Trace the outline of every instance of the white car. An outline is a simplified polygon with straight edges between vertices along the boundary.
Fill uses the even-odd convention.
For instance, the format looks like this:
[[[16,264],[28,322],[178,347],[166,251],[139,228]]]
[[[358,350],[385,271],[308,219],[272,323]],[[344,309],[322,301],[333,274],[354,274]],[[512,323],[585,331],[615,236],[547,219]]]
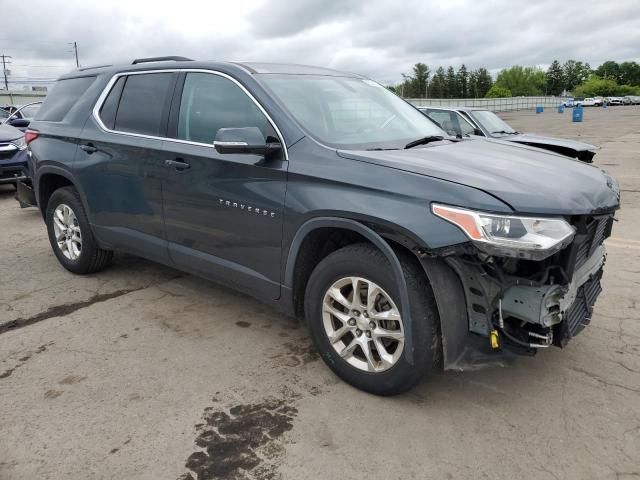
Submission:
[[[603,105],[603,100],[599,98],[595,98],[587,97],[589,98],[585,98],[581,101],[575,103],[580,103],[583,107],[590,106],[594,106],[598,107]]]
[[[609,97],[608,100],[608,104],[611,105],[623,105],[623,99],[620,97]]]

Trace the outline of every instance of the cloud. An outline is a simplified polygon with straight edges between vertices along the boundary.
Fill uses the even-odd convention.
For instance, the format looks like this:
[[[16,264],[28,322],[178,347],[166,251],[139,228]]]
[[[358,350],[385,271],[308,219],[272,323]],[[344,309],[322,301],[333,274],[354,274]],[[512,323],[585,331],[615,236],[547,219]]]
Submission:
[[[640,11],[635,0],[617,0],[614,5],[594,0],[538,1],[503,0],[434,2],[422,0],[371,0],[367,2],[352,0],[298,0],[294,2],[275,0],[193,1],[151,0],[99,2],[68,0],[61,5],[45,0],[30,0],[28,11],[18,1],[2,7],[7,18],[22,18],[21,22],[5,22],[0,33],[0,52],[13,56],[12,79],[53,78],[75,67],[69,42],[77,41],[83,65],[130,61],[138,56],[182,55],[202,60],[269,61],[313,64],[361,73],[384,83],[396,82],[417,62],[427,63],[433,71],[439,66],[466,64],[470,68],[485,67],[494,72],[509,65],[548,65],[554,58],[562,62],[570,58],[589,62],[594,66],[606,60],[640,60]],[[26,26],[30,35],[23,35]]]
[[[368,3],[358,0],[297,0],[293,2],[277,1],[268,1],[264,3],[251,14],[249,18],[252,24],[254,32],[261,37],[285,37],[309,30],[323,24],[335,21],[344,22],[348,21],[357,15]]]

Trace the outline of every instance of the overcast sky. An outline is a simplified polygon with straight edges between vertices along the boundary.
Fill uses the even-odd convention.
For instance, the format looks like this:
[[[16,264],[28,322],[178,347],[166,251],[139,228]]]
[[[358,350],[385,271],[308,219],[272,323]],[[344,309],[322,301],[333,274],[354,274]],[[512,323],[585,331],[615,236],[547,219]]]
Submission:
[[[99,1],[85,0],[0,0],[3,21],[0,31],[0,54],[12,55],[12,78],[17,81],[26,77],[53,78],[76,66],[69,42],[77,41],[81,65],[127,62],[136,57],[168,55],[182,55],[201,60],[268,61],[312,64],[361,73],[385,84],[394,83],[417,62],[427,63],[433,71],[438,66],[466,64],[468,68],[486,67],[493,72],[514,64],[547,66],[554,58],[563,61],[571,58],[590,62],[593,67],[608,59],[640,61],[640,0],[536,0],[448,0],[436,2],[425,0],[288,0],[228,0],[224,1],[160,0]]]

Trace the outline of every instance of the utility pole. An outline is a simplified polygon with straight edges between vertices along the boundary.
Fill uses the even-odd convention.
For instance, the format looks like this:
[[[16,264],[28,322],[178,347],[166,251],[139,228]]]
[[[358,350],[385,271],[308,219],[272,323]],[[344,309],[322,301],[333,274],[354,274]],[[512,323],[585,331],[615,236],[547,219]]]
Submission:
[[[79,68],[80,67],[78,55],[78,51],[77,42],[74,41],[73,43],[69,43],[73,48],[75,56],[76,64],[77,68]]]
[[[4,55],[0,55],[0,57],[2,60],[3,73],[5,88],[8,92],[8,82],[6,65],[12,63],[6,59],[9,59],[13,57],[9,56],[2,54]]]

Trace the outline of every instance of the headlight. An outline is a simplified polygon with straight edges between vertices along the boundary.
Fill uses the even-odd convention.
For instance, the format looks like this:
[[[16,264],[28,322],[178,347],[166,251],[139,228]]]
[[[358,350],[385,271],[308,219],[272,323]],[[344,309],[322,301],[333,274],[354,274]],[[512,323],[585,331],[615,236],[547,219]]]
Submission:
[[[432,210],[434,214],[458,226],[474,243],[478,248],[492,255],[512,257],[536,260],[541,260],[555,253],[570,243],[575,233],[575,229],[562,218],[542,218],[499,215],[436,204],[432,204]]]
[[[11,145],[12,144],[18,148],[20,150],[24,150],[27,146],[24,136],[17,139],[11,141]]]

